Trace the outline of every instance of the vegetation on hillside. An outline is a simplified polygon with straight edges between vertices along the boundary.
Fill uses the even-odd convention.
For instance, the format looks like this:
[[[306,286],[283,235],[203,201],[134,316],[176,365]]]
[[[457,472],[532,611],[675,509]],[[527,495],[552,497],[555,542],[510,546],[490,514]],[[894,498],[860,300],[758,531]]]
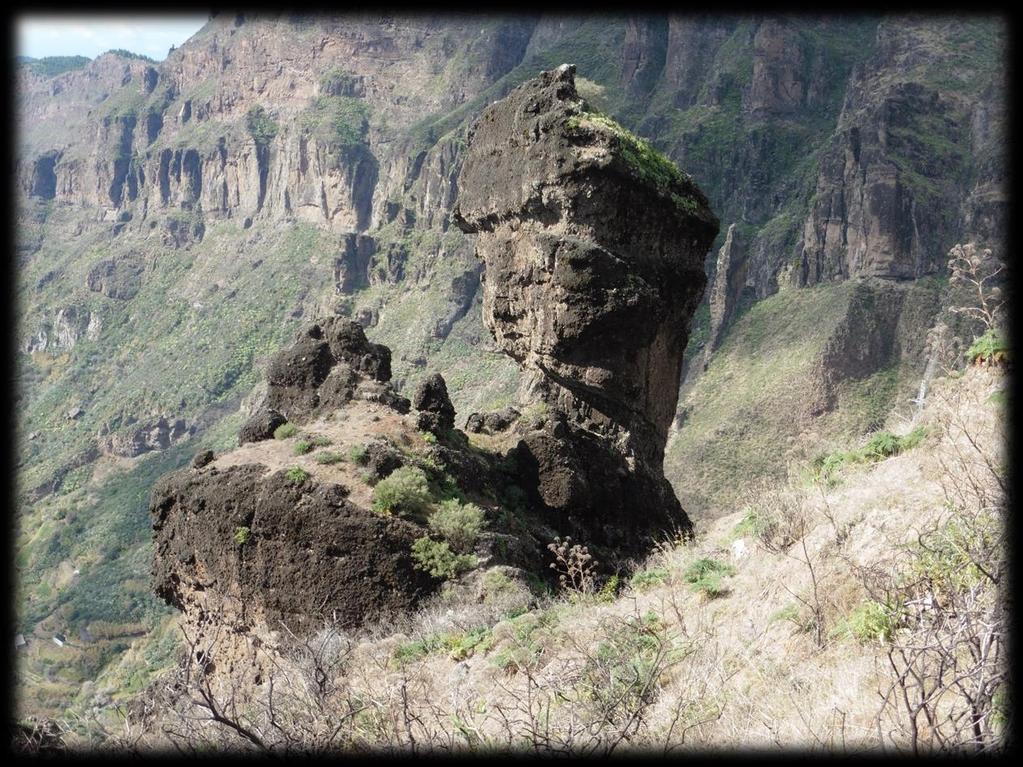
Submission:
[[[92,61],[88,57],[80,56],[49,56],[51,57],[35,58],[25,57],[22,64],[38,75],[45,77],[52,77],[70,71],[81,69]]]

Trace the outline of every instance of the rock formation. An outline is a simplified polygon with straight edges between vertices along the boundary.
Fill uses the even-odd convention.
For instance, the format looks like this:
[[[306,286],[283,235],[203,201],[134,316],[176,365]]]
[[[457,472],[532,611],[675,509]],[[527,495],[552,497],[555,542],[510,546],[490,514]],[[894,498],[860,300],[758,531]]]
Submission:
[[[445,381],[440,374],[435,373],[423,380],[417,389],[413,403],[419,414],[417,421],[419,428],[433,433],[440,436],[454,427],[455,410],[450,401]]]
[[[718,231],[718,223],[693,181],[607,118],[590,111],[575,89],[574,67],[565,65],[517,88],[485,111],[470,131],[454,219],[463,231],[477,234],[476,253],[484,264],[483,320],[501,348],[524,368],[524,397],[538,397],[550,410],[522,437],[519,459],[534,472],[540,502],[568,516],[580,538],[619,545],[666,524],[689,525],[662,472],[663,450],[677,401],[680,374],[691,318],[705,288],[704,257]]]
[[[531,374],[524,395],[536,397],[530,418],[513,408],[470,418],[474,430],[494,438],[491,450],[472,449],[458,430],[443,376],[429,375],[414,393],[415,416],[390,384],[390,350],[368,342],[360,325],[336,316],[311,323],[269,361],[265,396],[239,434],[240,449],[218,456],[202,452],[189,467],[161,478],[153,490],[151,512],[156,541],[153,568],[156,592],[199,625],[207,613],[242,636],[267,636],[281,620],[295,631],[314,630],[325,617],[353,626],[410,610],[439,586],[416,555],[416,546],[438,534],[429,524],[430,501],[399,508],[371,488],[400,470],[404,487],[475,504],[484,512],[486,529],[472,549],[470,572],[458,580],[469,585],[491,567],[550,578],[547,542],[567,534],[591,546],[610,567],[646,550],[659,531],[690,526],[661,469],[665,436],[675,405],[690,315],[704,288],[703,259],[718,225],[693,182],[665,162],[629,154],[646,148],[611,122],[589,113],[576,95],[571,66],[531,80],[485,112],[473,132],[461,180],[460,226],[480,233],[477,250],[485,266],[485,317],[500,344]],[[314,444],[330,444],[354,457],[319,461],[307,456]],[[302,426],[304,446],[271,436],[284,421]],[[430,491],[414,489],[416,472],[430,480]]]
[[[409,400],[397,395],[389,384],[391,376],[390,350],[386,347],[368,342],[361,326],[351,320],[333,317],[309,324],[299,332],[293,345],[278,352],[270,361],[267,371],[267,393],[263,404],[241,428],[240,442],[268,439],[277,427],[286,421],[302,423],[316,416],[340,408],[355,398],[387,403],[403,414],[409,411]]]

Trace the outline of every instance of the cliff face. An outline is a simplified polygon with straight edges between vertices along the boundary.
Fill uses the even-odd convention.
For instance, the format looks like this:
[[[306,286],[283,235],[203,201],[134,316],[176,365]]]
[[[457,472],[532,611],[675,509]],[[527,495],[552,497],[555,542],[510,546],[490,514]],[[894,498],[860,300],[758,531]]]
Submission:
[[[1002,230],[1002,222],[985,218],[976,208],[991,205],[990,190],[999,183],[1000,173],[982,160],[990,147],[992,125],[989,117],[991,88],[998,88],[999,75],[979,93],[937,78],[946,70],[959,64],[946,52],[930,50],[938,31],[926,23],[880,24],[877,34],[877,56],[853,71],[834,138],[824,154],[811,209],[805,223],[796,278],[801,285],[858,275],[903,279],[917,278],[942,271],[953,231],[983,241]],[[921,67],[930,52],[929,77],[910,79],[905,75]],[[959,39],[959,45],[977,45],[980,40]]]

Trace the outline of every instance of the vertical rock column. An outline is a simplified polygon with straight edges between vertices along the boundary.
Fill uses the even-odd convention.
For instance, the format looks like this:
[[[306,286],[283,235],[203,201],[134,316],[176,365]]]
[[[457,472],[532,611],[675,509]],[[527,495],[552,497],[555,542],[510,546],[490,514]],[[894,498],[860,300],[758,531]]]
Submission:
[[[546,405],[546,415],[527,425],[516,452],[543,505],[569,517],[569,526],[581,539],[626,549],[637,549],[656,528],[690,526],[662,472],[663,451],[677,402],[680,372],[691,319],[705,288],[704,258],[719,228],[703,194],[684,173],[608,118],[591,111],[576,92],[573,67],[565,65],[526,83],[488,108],[473,126],[459,180],[454,219],[461,230],[477,234],[476,252],[483,264],[483,319],[500,347],[523,367],[529,397],[539,397]]]

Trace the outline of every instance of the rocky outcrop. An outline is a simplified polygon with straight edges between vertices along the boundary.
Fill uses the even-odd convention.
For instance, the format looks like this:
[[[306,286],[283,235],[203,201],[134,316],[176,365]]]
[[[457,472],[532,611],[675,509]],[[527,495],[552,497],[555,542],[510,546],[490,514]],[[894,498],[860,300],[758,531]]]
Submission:
[[[153,566],[156,593],[197,621],[208,614],[240,635],[264,637],[281,620],[297,631],[313,630],[326,615],[348,626],[410,610],[439,584],[415,564],[413,544],[435,534],[422,513],[369,504],[361,483],[376,484],[409,464],[429,474],[431,486],[485,508],[487,529],[475,546],[473,563],[530,570],[540,577],[550,577],[544,545],[560,534],[585,540],[611,569],[649,548],[651,535],[670,526],[687,530],[689,522],[660,470],[666,420],[673,413],[690,312],[703,290],[702,258],[718,227],[698,189],[676,169],[658,186],[623,156],[635,140],[576,123],[586,116],[574,88],[572,67],[563,67],[523,86],[485,112],[474,130],[460,182],[466,196],[458,214],[461,227],[480,232],[477,248],[486,270],[484,303],[487,319],[503,347],[534,375],[528,392],[541,398],[528,418],[514,408],[475,420],[507,448],[505,452],[474,450],[454,427],[456,415],[442,375],[429,375],[414,393],[415,417],[390,385],[390,350],[367,341],[360,325],[337,316],[310,323],[268,363],[265,395],[240,435],[240,453],[198,457],[190,467],[164,477],[153,490],[151,509],[156,545]],[[260,443],[283,418],[310,429],[328,429],[343,442],[358,433],[357,474],[326,474],[310,460],[301,471],[271,468],[275,461],[296,459],[284,439]],[[496,500],[511,489],[515,513],[502,513]],[[488,156],[497,173],[482,175],[480,161]],[[517,328],[530,329],[530,338],[517,337]]]
[[[473,413],[467,419],[465,427],[466,431],[473,433],[480,433],[491,434],[505,431],[522,415],[519,410],[508,405],[500,410],[488,413]]]
[[[368,342],[360,325],[348,319],[332,317],[309,324],[298,333],[294,345],[281,350],[271,359],[267,369],[267,394],[262,406],[242,428],[242,435],[247,441],[271,434],[276,413],[288,421],[303,423],[319,415],[342,407],[355,398],[385,403],[406,414],[410,405],[408,400],[397,395],[389,384],[391,376],[390,350],[386,347]]]
[[[90,291],[98,292],[109,298],[124,301],[129,300],[135,296],[140,289],[144,267],[140,262],[134,259],[121,258],[103,260],[90,270],[87,277],[87,283]]]
[[[168,475],[154,486],[151,512],[156,540],[153,571],[156,594],[180,609],[199,607],[200,595],[208,594],[206,605],[223,625],[277,627],[283,619],[295,632],[322,628],[322,619],[331,615],[344,626],[358,625],[367,617],[401,613],[412,607],[420,592],[432,589],[429,576],[413,567],[410,549],[421,528],[397,517],[383,517],[349,503],[342,485],[288,478],[283,470],[266,475],[263,465],[243,465],[220,470],[210,466]]]
[[[742,232],[733,222],[728,228],[725,241],[718,253],[713,284],[709,294],[710,328],[706,349],[709,355],[719,344],[722,336],[734,314],[744,290],[749,287],[746,282],[748,252],[748,245]]]
[[[602,116],[592,114],[575,90],[574,67],[567,65],[527,83],[487,109],[470,130],[468,150],[459,179],[460,195],[453,217],[461,230],[477,234],[476,253],[485,266],[483,281],[483,320],[501,348],[523,366],[526,382],[521,396],[540,398],[550,409],[523,437],[517,454],[541,503],[571,518],[584,539],[622,544],[655,526],[689,524],[661,470],[664,446],[677,401],[680,373],[691,317],[706,284],[702,261],[719,227],[702,194],[689,179]],[[628,516],[629,531],[615,523]]]
[[[44,352],[52,354],[71,350],[82,340],[95,341],[102,331],[103,323],[99,312],[91,311],[81,306],[73,305],[59,308],[52,320],[44,319],[39,323],[35,332],[23,342],[22,348],[25,353]]]
[[[413,399],[413,405],[418,412],[417,424],[420,429],[442,436],[454,427],[455,410],[450,401],[444,379],[439,373],[434,373],[423,380],[418,386]]]
[[[183,419],[157,416],[139,421],[133,417],[129,417],[125,428],[110,432],[108,426],[100,430],[99,449],[102,454],[131,458],[153,451],[165,450],[173,444],[195,433],[195,427],[189,427]]]

